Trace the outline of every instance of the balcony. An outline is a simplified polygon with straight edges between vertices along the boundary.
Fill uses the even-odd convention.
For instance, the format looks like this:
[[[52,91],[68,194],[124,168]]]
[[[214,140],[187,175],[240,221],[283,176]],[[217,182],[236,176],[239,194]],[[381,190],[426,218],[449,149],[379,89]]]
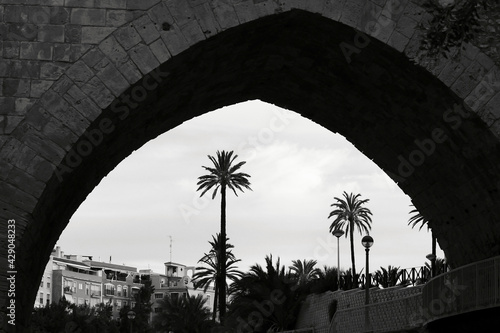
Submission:
[[[100,298],[102,294],[101,291],[95,291],[91,293],[91,297],[94,298]]]
[[[66,286],[64,288],[64,293],[69,294],[77,293],[76,292],[76,287],[72,287]]]

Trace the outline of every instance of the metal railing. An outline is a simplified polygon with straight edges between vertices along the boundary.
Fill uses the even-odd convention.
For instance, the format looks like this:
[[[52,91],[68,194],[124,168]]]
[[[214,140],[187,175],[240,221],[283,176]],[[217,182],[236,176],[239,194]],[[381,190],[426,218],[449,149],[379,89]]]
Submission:
[[[499,256],[457,268],[432,279],[424,286],[422,295],[423,301],[423,316],[426,323],[442,318],[467,312],[500,306],[500,256]]]

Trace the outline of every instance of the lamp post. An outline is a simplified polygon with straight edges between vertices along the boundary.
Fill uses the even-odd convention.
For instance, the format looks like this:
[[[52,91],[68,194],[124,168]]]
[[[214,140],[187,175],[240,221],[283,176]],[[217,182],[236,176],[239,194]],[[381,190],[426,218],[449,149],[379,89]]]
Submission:
[[[436,255],[434,254],[428,254],[426,257],[427,259],[431,261],[431,278],[433,278],[436,274],[436,269],[435,265],[436,259]]]
[[[369,318],[369,311],[368,306],[370,301],[369,296],[370,281],[369,264],[369,251],[374,242],[373,238],[371,236],[367,235],[362,238],[362,244],[365,248],[366,256],[366,272],[365,277],[366,275],[365,282],[365,332],[371,332],[371,330]]]
[[[133,328],[132,330],[133,324],[133,320],[135,319],[136,315],[136,313],[134,311],[130,310],[127,314],[127,316],[130,321],[130,333],[133,333]]]
[[[336,237],[337,237],[337,251],[338,257],[337,268],[338,286],[338,290],[340,290],[340,254],[339,243],[339,239],[344,233],[344,231],[339,229],[335,229],[332,234]]]

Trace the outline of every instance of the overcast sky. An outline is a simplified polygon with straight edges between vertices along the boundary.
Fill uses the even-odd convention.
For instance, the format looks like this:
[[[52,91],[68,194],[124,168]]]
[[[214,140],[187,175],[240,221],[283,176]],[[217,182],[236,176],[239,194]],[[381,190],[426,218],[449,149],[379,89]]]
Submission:
[[[361,193],[362,198],[370,199],[367,206],[373,213],[372,236],[375,242],[370,252],[371,270],[394,265],[403,268],[424,265],[431,248],[431,234],[425,229],[411,229],[407,224],[410,209],[410,198],[377,166],[340,135],[335,134],[295,113],[258,101],[250,101],[211,112],[191,120],[151,141],[119,164],[94,190],[73,216],[57,244],[67,254],[93,255],[95,260],[108,261],[111,255],[113,263],[131,265],[139,269],[150,268],[159,273],[164,273],[164,262],[171,261],[193,266],[210,248],[208,242],[220,229],[220,193],[213,201],[209,194],[200,199],[196,184],[199,176],[206,173],[202,166],[212,166],[207,155],[215,155],[217,150],[235,150],[241,160],[247,161],[240,171],[249,173],[252,190],[236,195],[228,192],[227,205],[227,234],[234,247],[233,253],[240,259],[239,268],[243,270],[256,263],[263,264],[266,255],[271,254],[287,266],[295,259],[316,259],[319,265],[337,266],[336,238],[328,232],[332,220],[327,218],[335,197],[341,197],[343,191]],[[346,269],[350,267],[349,239],[342,236],[340,240],[341,268]],[[356,265],[358,272],[364,267],[364,249],[360,243],[362,236],[355,233]],[[172,240],[172,252],[170,255],[170,236]],[[440,250],[437,256],[444,257]]]

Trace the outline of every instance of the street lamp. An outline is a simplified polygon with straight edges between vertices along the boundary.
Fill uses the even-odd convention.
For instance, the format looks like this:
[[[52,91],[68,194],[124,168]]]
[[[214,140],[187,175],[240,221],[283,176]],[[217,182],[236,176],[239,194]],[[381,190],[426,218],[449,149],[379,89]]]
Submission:
[[[431,261],[431,278],[435,276],[436,274],[435,262],[437,257],[436,256],[436,255],[431,253],[426,256],[427,259]]]
[[[127,316],[130,321],[130,332],[133,333],[132,326],[133,328],[133,320],[135,319],[136,315],[136,313],[134,311],[130,310],[127,314]]]
[[[362,238],[362,244],[365,248],[366,256],[366,272],[365,277],[366,275],[365,282],[365,329],[366,333],[371,331],[370,326],[369,315],[368,311],[369,299],[370,278],[369,269],[369,251],[371,246],[373,245],[374,241],[372,237],[368,235],[367,235]]]
[[[339,229],[335,229],[332,234],[336,237],[337,237],[337,244],[338,264],[337,264],[338,290],[340,290],[340,254],[339,243],[339,239],[344,233],[344,231]]]

